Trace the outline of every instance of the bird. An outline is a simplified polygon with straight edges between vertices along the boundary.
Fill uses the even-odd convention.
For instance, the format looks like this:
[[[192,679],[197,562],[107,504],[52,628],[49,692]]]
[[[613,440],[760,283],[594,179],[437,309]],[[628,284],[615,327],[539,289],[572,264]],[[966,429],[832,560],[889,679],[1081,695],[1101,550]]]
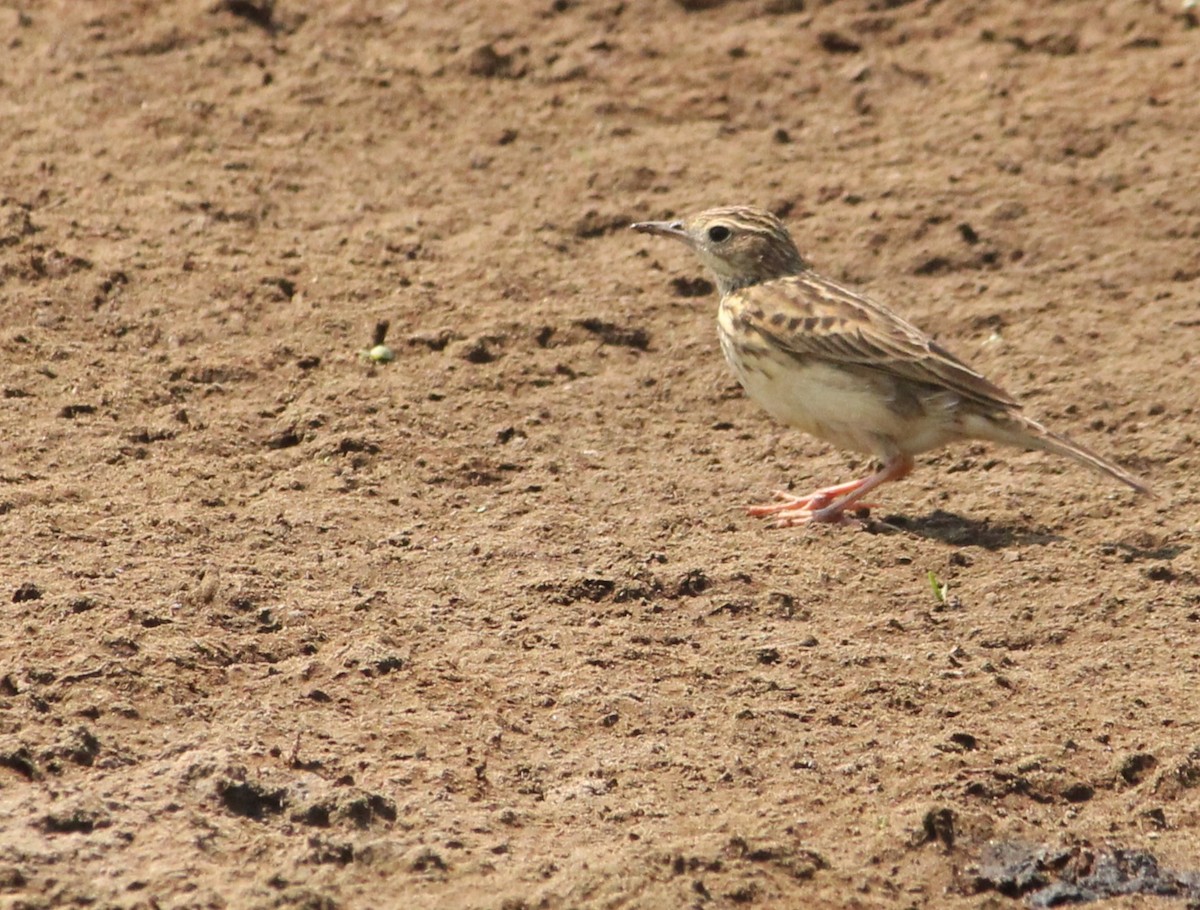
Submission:
[[[680,220],[637,222],[632,230],[680,240],[696,254],[714,278],[720,298],[717,322],[719,342],[725,357],[746,393],[776,420],[835,446],[877,458],[881,467],[867,477],[818,489],[802,496],[777,490],[771,503],[750,507],[749,514],[771,520],[776,527],[856,523],[855,514],[871,507],[864,499],[883,484],[904,478],[914,469],[916,456],[962,440],[980,440],[1063,455],[1122,482],[1140,494],[1153,495],[1146,483],[1121,467],[1022,413],[1022,406],[1013,396],[965,363],[931,337],[875,299],[815,273],[783,224],[773,213],[750,205],[712,208]]]

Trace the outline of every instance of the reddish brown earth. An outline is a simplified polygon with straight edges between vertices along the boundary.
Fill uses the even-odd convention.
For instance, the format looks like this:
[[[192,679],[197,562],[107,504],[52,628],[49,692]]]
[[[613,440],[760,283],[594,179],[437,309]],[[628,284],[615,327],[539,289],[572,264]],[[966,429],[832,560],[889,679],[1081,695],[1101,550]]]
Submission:
[[[32,2],[0,9],[0,370],[3,629],[0,645],[0,902],[3,907],[1020,907],[1025,900],[988,889],[988,843],[1013,841],[1072,853],[1076,866],[1110,848],[1149,851],[1166,870],[1200,869],[1200,607],[1196,430],[1200,326],[1200,31],[1176,2],[1032,2],[545,0],[499,3],[280,0],[268,16],[256,2]],[[776,488],[845,480],[867,465],[771,423],[735,386],[716,347],[713,297],[683,248],[626,231],[627,222],[743,201],[781,212],[820,271],[877,294],[1026,401],[1030,412],[1149,478],[1161,496],[1153,502],[1053,457],[966,445],[931,456],[875,512],[896,528],[770,531],[740,510]],[[364,362],[378,320],[389,320],[394,363]],[[1133,896],[1107,906],[1182,908],[1186,899]]]

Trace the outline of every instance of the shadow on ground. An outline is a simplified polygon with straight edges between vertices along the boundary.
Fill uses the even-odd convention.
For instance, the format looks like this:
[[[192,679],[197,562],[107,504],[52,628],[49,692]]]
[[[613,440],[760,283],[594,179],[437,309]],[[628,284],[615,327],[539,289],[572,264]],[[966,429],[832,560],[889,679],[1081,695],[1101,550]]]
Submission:
[[[899,515],[890,515],[880,520],[878,529],[885,531],[901,531],[956,546],[978,546],[990,550],[1002,550],[1013,546],[1042,545],[1061,540],[1061,536],[1039,529],[1017,524],[996,523],[988,519],[976,519],[940,510],[936,510],[928,515],[915,518]]]

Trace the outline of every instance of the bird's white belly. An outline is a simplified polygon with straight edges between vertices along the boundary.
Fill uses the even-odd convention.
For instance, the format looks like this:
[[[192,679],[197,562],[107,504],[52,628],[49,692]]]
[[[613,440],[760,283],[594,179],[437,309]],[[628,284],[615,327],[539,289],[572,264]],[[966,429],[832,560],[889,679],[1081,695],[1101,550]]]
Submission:
[[[886,378],[874,378],[813,358],[795,358],[785,352],[773,350],[757,355],[738,354],[722,331],[721,344],[727,359],[748,395],[778,421],[843,448],[883,457],[902,452],[913,454],[944,444],[954,419],[952,414],[904,414],[896,407]]]

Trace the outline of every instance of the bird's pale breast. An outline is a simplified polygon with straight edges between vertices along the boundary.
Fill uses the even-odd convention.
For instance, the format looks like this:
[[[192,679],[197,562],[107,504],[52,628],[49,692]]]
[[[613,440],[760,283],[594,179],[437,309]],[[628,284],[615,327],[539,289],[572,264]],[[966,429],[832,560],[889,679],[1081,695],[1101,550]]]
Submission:
[[[840,447],[886,458],[900,451],[912,454],[936,447],[956,435],[953,401],[906,401],[894,378],[881,372],[851,368],[808,356],[800,356],[782,349],[761,334],[752,331],[740,318],[736,304],[728,306],[723,303],[717,320],[722,351],[746,392],[776,420]]]

